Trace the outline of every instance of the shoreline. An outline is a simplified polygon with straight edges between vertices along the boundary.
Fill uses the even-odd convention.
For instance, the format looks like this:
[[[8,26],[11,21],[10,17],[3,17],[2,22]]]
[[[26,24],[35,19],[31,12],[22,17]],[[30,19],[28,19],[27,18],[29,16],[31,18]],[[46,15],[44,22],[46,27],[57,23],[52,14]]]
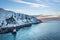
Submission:
[[[3,27],[5,28],[0,28],[0,34],[12,33],[13,33],[13,31],[14,27]],[[29,27],[33,24],[39,24],[41,22],[37,22],[35,23],[31,23],[18,26],[16,26],[16,32],[19,31],[20,28]]]

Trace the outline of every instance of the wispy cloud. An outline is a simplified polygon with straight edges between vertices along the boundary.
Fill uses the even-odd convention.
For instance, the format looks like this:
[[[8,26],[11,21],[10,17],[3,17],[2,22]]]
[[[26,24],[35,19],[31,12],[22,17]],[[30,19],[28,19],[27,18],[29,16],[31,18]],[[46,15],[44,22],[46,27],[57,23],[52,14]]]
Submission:
[[[53,15],[60,15],[60,11],[47,11],[45,12],[50,14],[48,15],[52,14]]]
[[[37,2],[45,1],[46,2],[52,1],[53,2],[60,2],[60,0],[34,0]]]
[[[48,6],[41,4],[29,2],[24,1],[20,0],[13,0],[13,1],[18,3],[30,5],[32,7],[48,7]]]
[[[60,0],[52,0],[55,2],[60,2]]]

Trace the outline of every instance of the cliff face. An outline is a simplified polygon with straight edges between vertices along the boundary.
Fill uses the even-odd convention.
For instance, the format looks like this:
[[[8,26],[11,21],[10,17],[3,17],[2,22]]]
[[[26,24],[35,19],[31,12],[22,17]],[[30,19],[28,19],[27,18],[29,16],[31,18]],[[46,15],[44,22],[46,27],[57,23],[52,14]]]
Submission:
[[[36,18],[32,16],[27,15],[19,13],[16,13],[12,11],[5,10],[1,8],[0,9],[0,27],[8,27],[6,26],[10,27],[14,25],[21,25],[29,23],[34,23],[39,22],[41,21]]]

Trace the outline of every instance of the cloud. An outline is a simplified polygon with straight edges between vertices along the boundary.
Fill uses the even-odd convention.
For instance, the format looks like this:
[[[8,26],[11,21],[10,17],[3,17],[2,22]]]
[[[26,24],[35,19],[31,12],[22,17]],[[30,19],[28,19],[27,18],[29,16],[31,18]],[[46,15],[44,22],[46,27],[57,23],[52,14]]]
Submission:
[[[60,0],[44,0],[47,1],[58,2],[60,2]]]
[[[34,0],[39,3],[40,2],[46,2],[50,0]]]
[[[20,0],[13,0],[13,1],[18,3],[30,5],[32,7],[48,7],[48,6],[41,4],[29,2],[24,1]]]
[[[60,0],[52,0],[55,2],[60,2]]]
[[[56,15],[60,15],[60,11],[52,11],[48,12],[49,14]]]
[[[60,2],[60,0],[34,0],[37,2],[44,2],[42,1],[47,2],[53,1],[51,2]]]
[[[40,2],[42,1],[40,0],[34,0],[39,3]]]

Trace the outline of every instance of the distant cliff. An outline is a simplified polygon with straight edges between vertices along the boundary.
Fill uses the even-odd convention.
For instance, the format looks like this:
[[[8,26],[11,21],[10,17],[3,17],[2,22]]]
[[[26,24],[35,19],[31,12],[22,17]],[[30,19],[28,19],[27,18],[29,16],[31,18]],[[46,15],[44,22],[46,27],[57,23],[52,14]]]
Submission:
[[[47,15],[41,16],[42,15],[35,17],[43,21],[44,22],[57,22],[58,21],[59,23],[60,19],[60,16],[51,15]]]

